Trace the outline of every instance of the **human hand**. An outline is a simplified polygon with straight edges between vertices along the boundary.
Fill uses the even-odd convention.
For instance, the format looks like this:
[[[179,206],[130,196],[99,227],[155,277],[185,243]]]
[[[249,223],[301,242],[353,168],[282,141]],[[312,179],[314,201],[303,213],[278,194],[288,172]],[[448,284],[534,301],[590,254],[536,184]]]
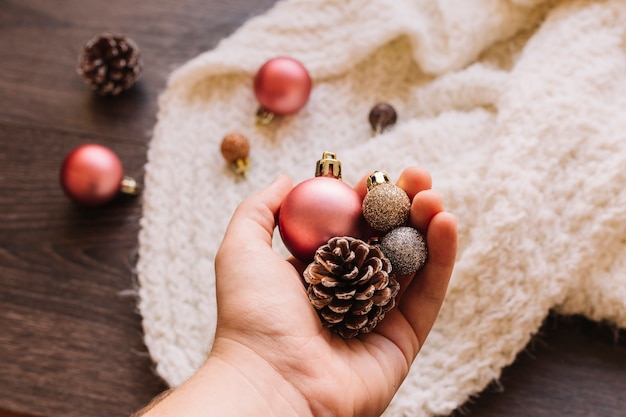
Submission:
[[[304,265],[293,259],[286,261],[272,249],[272,238],[280,205],[293,186],[287,177],[281,175],[267,188],[244,201],[235,211],[215,260],[218,319],[213,348],[206,363],[195,376],[182,386],[163,404],[170,411],[148,415],[219,415],[378,416],[384,411],[402,382],[431,329],[444,298],[456,255],[457,228],[455,217],[444,211],[441,197],[431,189],[431,178],[426,170],[408,167],[400,176],[397,185],[404,189],[412,201],[410,223],[426,236],[429,253],[427,264],[415,275],[397,277],[402,287],[396,299],[396,307],[387,313],[384,320],[370,333],[346,340],[323,327],[306,294],[301,275]],[[364,179],[354,188],[363,196],[367,193]],[[198,404],[193,410],[193,397]]]

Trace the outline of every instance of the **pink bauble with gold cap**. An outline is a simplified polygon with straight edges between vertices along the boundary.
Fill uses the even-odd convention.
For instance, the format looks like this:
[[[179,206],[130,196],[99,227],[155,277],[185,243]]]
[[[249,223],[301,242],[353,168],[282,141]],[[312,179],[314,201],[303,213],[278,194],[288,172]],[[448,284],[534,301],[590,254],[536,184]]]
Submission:
[[[295,258],[307,263],[312,260],[317,249],[333,237],[344,236],[359,237],[363,226],[362,208],[362,198],[353,188],[341,181],[340,163],[331,152],[325,152],[323,157],[318,163],[315,178],[308,179],[297,185],[293,189],[282,202],[279,213],[278,224],[281,237],[285,245]]]

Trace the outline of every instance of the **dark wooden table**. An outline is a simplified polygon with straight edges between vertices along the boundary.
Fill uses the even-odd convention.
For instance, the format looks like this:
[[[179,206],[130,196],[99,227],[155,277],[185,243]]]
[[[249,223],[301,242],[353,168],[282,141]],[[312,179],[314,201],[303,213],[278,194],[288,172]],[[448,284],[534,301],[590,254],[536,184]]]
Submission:
[[[76,146],[90,141],[107,145],[120,155],[128,174],[141,180],[147,145],[155,120],[157,95],[163,90],[168,73],[183,62],[212,47],[250,17],[270,7],[275,0],[106,0],[0,0],[0,416],[84,416],[101,417],[127,416],[166,387],[155,374],[142,339],[140,318],[135,309],[133,269],[136,259],[141,199],[117,200],[104,208],[86,210],[75,207],[62,194],[58,185],[58,167],[65,155]],[[460,408],[455,414],[474,416],[626,416],[626,344],[624,334],[579,318],[551,318],[530,346],[493,386],[479,397]],[[101,98],[91,93],[75,73],[74,67],[81,43],[103,30],[115,30],[136,39],[143,53],[146,69],[137,87],[117,98]]]

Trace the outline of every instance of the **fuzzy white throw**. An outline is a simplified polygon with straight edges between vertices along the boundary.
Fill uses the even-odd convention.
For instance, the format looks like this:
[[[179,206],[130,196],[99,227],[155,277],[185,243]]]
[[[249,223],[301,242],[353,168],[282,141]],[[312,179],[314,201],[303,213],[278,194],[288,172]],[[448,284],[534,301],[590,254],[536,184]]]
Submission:
[[[351,185],[373,169],[385,170],[396,180],[403,167],[416,164],[429,169],[449,211],[458,217],[460,230],[458,259],[447,298],[434,329],[385,416],[429,416],[447,414],[488,385],[520,353],[552,308],[564,314],[580,314],[626,327],[626,5],[625,1],[451,0],[291,0],[280,2],[264,15],[251,20],[212,51],[201,55],[173,73],[161,98],[158,122],[149,149],[138,269],[145,340],[160,375],[173,387],[184,381],[202,363],[211,345],[216,319],[213,260],[232,212],[242,199],[267,185],[281,171],[298,182],[312,176],[315,162],[325,150],[335,151],[343,162],[344,180]],[[269,127],[256,126],[252,76],[266,60],[283,54],[304,62],[315,83],[309,103],[298,114],[275,121]],[[251,170],[247,180],[237,180],[218,152],[222,136],[231,131],[243,132],[251,140]],[[399,112],[398,125],[381,135],[373,136],[366,117],[372,105],[380,100],[392,103]]]

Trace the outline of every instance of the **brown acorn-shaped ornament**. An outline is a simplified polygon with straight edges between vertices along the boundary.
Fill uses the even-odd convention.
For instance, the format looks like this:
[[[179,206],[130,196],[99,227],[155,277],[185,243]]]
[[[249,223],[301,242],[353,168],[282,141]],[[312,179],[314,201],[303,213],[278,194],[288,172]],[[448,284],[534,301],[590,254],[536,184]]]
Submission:
[[[226,135],[223,139],[220,146],[220,151],[224,159],[228,162],[235,173],[243,177],[246,177],[250,166],[249,156],[250,150],[250,143],[246,136],[237,132],[233,132]]]
[[[368,118],[370,124],[374,132],[378,134],[383,133],[385,129],[389,127],[394,125],[397,121],[397,113],[395,109],[389,104],[384,102],[380,102],[375,105],[370,111]]]
[[[317,250],[313,262],[307,266],[303,275],[307,288],[307,293],[323,324],[343,337],[348,338],[371,332],[384,317],[386,313],[395,306],[395,298],[399,290],[399,284],[391,273],[391,264],[380,249],[356,238],[348,237],[334,237]]]

